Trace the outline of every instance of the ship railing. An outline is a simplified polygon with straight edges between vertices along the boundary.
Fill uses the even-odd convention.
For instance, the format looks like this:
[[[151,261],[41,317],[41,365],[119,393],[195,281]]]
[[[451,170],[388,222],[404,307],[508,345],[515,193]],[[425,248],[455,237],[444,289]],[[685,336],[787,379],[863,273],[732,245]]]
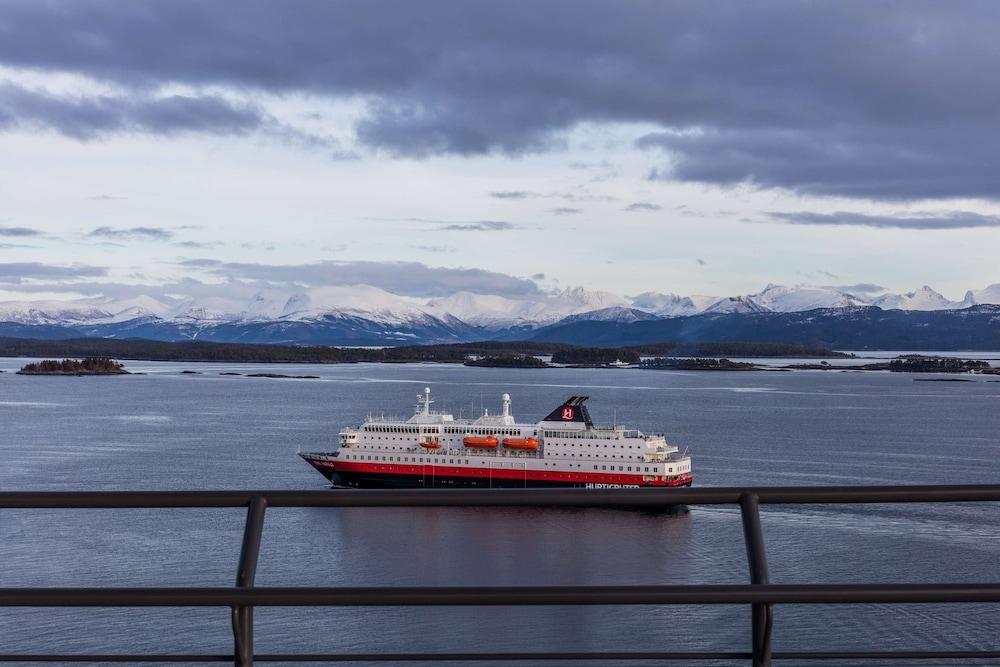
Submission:
[[[770,583],[760,505],[816,504],[1000,502],[1000,485],[982,486],[774,487],[649,489],[379,490],[266,491],[0,492],[0,509],[165,508],[247,508],[235,583],[232,587],[65,588],[47,587],[0,588],[0,607],[81,608],[210,607],[230,609],[234,646],[232,655],[154,654],[4,653],[0,637],[0,662],[96,663],[101,662],[229,662],[239,667],[250,667],[256,662],[488,662],[597,661],[599,665],[619,661],[745,661],[755,667],[766,667],[779,660],[798,665],[811,661],[846,662],[904,660],[907,665],[919,660],[956,660],[959,665],[978,660],[1000,660],[1000,643],[993,649],[773,651],[774,605],[966,603],[1000,603],[1000,583]],[[255,576],[268,507],[396,507],[403,511],[416,507],[542,507],[667,508],[679,505],[737,505],[740,510],[750,583],[744,584],[580,586],[322,587],[256,587]],[[255,607],[490,606],[500,605],[535,606],[588,605],[749,605],[751,643],[747,649],[679,652],[665,648],[649,651],[551,651],[329,654],[304,653],[278,654],[255,653],[253,639]]]

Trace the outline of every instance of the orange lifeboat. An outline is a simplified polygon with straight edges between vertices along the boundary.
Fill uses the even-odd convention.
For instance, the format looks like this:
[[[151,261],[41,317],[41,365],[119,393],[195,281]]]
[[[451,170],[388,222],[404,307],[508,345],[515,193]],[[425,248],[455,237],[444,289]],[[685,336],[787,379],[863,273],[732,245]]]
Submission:
[[[463,440],[464,447],[479,448],[497,448],[499,443],[498,439],[494,436],[465,436]]]
[[[419,443],[420,446],[426,449],[438,449],[442,447],[438,439],[430,439]]]
[[[533,437],[508,437],[503,440],[504,447],[509,449],[524,450],[536,450],[540,447],[537,439]]]

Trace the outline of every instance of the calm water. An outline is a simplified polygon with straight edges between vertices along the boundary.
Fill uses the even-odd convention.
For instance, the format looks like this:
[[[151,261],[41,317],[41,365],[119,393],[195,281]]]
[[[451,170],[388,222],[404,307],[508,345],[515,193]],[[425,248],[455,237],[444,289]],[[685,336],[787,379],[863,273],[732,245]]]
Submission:
[[[498,406],[501,392],[512,393],[515,416],[534,422],[571,394],[589,394],[595,420],[628,423],[647,430],[665,430],[671,440],[693,451],[697,485],[774,485],[1000,483],[1000,382],[914,382],[912,375],[838,372],[699,373],[575,369],[509,370],[430,365],[267,366],[131,362],[129,368],[147,375],[100,378],[19,377],[12,374],[25,360],[0,360],[0,486],[1,490],[323,488],[325,481],[294,454],[333,442],[339,428],[372,413],[408,414],[416,394],[429,384],[442,407],[457,414]],[[676,517],[607,510],[480,509],[269,510],[258,576],[259,585],[438,585],[742,583],[748,579],[737,511],[727,508],[697,508]],[[477,650],[744,650],[750,641],[748,608],[564,607],[560,608],[257,610],[256,641],[258,652]],[[0,585],[232,585],[244,516],[242,511],[0,511]],[[763,508],[772,579],[776,582],[1000,581],[1000,514],[994,505]],[[231,637],[227,610],[0,610],[0,652],[230,652]],[[867,605],[850,608],[787,606],[776,609],[775,649],[1000,648],[1000,610],[990,606]],[[262,371],[321,375],[321,380],[277,380],[219,376],[220,371]]]

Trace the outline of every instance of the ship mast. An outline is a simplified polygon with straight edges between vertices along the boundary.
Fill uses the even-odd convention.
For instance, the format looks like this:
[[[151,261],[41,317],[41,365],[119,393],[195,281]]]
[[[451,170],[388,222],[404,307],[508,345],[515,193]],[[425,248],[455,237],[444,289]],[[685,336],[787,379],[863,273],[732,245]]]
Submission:
[[[422,404],[422,414],[426,415],[430,415],[430,404],[433,402],[430,396],[431,391],[429,387],[426,387],[423,395],[418,395],[417,399],[418,401],[418,406]]]

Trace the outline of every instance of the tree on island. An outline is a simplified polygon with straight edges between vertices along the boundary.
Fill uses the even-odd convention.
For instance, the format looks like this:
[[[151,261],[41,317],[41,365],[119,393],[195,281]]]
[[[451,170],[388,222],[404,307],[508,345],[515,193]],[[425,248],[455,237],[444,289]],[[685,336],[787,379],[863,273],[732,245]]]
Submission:
[[[548,368],[549,364],[536,357],[528,355],[503,355],[501,356],[487,356],[476,359],[471,359],[464,362],[466,366],[505,368]]]
[[[92,375],[123,374],[127,373],[122,364],[112,359],[105,357],[89,357],[81,360],[70,359],[56,360],[46,360],[25,365],[18,373],[28,375],[35,374],[40,375],[44,374],[55,375]]]

